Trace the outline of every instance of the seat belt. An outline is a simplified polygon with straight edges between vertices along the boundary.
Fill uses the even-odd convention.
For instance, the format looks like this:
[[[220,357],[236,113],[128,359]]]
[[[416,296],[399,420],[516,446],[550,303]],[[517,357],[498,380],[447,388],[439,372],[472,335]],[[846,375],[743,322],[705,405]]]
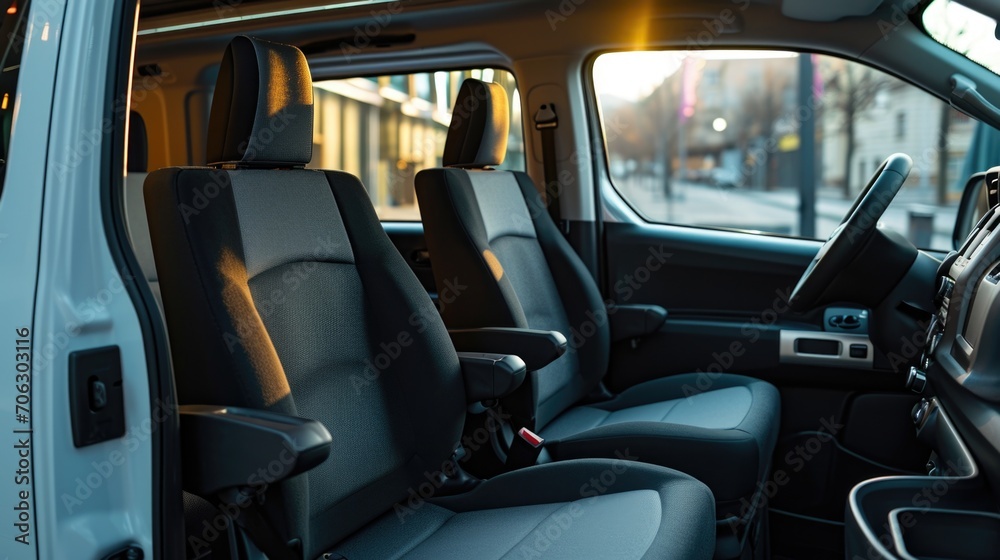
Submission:
[[[540,132],[542,145],[542,158],[544,174],[544,189],[546,200],[545,202],[550,216],[560,230],[566,233],[566,226],[561,217],[561,211],[559,202],[560,186],[558,180],[555,137],[555,133],[558,126],[558,119],[553,103],[548,103],[540,106],[534,117],[535,129]]]

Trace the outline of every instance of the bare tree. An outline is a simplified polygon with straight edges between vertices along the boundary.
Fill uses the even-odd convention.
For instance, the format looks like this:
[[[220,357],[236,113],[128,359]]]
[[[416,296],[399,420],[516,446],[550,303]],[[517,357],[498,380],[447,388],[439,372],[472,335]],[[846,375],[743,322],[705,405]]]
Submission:
[[[774,64],[764,66],[760,87],[751,88],[741,103],[738,143],[745,149],[757,138],[768,140],[774,139],[776,122],[784,115],[784,92],[788,88],[789,74],[780,71]],[[773,186],[776,182],[775,176],[776,170],[771,154],[767,154],[765,162],[764,189]]]
[[[853,191],[850,179],[855,150],[857,146],[856,131],[857,121],[872,104],[878,93],[890,85],[890,78],[882,73],[863,65],[847,62],[839,72],[834,72],[825,85],[825,90],[830,92],[829,106],[837,111],[843,117],[842,128],[845,135],[845,146],[843,192],[844,198],[852,198]]]
[[[949,136],[952,119],[952,113],[953,109],[949,103],[942,103],[939,119],[939,126],[937,142],[937,149],[938,153],[937,160],[937,176],[936,193],[937,203],[941,205],[946,204],[949,186],[947,176],[949,153]],[[966,31],[964,27],[956,29],[951,26],[949,18],[944,18],[946,28],[945,35],[945,43],[951,45],[962,44],[962,38]],[[957,51],[968,57],[968,49]]]

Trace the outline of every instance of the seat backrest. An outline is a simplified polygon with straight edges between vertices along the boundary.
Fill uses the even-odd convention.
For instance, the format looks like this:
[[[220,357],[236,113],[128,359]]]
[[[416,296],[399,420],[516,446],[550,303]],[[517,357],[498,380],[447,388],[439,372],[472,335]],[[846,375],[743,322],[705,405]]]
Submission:
[[[158,303],[162,307],[159,286],[150,238],[142,190],[148,171],[148,137],[144,120],[138,112],[131,111],[129,117],[128,152],[127,172],[124,184],[124,200],[126,224],[131,244],[141,269]]]
[[[593,390],[606,372],[610,341],[605,304],[590,273],[554,224],[533,182],[526,174],[492,169],[503,162],[510,127],[506,93],[499,85],[468,78],[459,89],[443,155],[444,168],[424,170],[416,176],[416,189],[433,270],[439,292],[450,286],[461,288],[455,300],[442,307],[442,315],[449,328],[516,327],[562,331],[570,343],[567,354],[532,375],[537,427],[541,427]]]
[[[229,44],[221,66],[211,110],[208,156],[213,168],[167,168],[150,173],[145,186],[146,207],[169,330],[179,403],[208,404],[257,408],[319,420],[334,434],[331,455],[323,465],[268,489],[268,515],[285,537],[302,539],[305,558],[313,558],[391,507],[453,455],[464,421],[464,387],[456,353],[428,295],[384,233],[362,184],[346,173],[303,169],[312,157],[312,84],[306,59],[298,48],[240,36]]]

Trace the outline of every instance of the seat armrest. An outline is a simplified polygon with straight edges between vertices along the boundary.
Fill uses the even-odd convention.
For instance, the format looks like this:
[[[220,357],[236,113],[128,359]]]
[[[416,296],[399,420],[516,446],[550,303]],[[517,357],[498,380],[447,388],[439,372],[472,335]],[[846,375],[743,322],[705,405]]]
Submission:
[[[256,409],[207,405],[187,405],[179,407],[181,435],[184,450],[182,464],[184,489],[194,494],[205,497],[215,495],[224,490],[251,486],[260,469],[267,471],[271,481],[279,481],[312,469],[325,461],[329,455],[332,441],[330,433],[320,422]],[[268,468],[275,461],[283,467],[277,476]]]
[[[467,402],[472,403],[500,398],[510,394],[521,385],[525,378],[527,370],[524,361],[517,356],[513,355],[465,352],[458,353],[465,384]]]
[[[642,337],[656,332],[664,323],[668,314],[667,310],[660,306],[655,305],[633,304],[618,305],[616,304],[609,313],[612,342]]]
[[[448,330],[449,334],[458,352],[475,352],[516,355],[524,362],[529,371],[539,370],[564,354],[567,348],[567,340],[563,334],[556,331],[500,327]]]

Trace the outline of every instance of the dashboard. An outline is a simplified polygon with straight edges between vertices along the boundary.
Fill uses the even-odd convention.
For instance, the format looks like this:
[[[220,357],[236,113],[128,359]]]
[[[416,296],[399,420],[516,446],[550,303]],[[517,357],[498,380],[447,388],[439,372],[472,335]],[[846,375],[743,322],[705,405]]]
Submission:
[[[994,205],[979,221],[960,249],[947,257],[939,268],[937,292],[935,298],[936,310],[927,327],[925,349],[918,368],[911,369],[910,380],[919,389],[924,380],[930,385],[980,462],[987,479],[1000,476],[1000,224],[1000,210]],[[989,481],[994,489],[1000,488],[1000,477]],[[1000,174],[992,174],[986,178],[995,182]]]
[[[918,365],[911,368],[908,383],[913,390],[926,395],[911,413],[918,438],[932,449],[925,476],[890,476],[871,479],[857,484],[849,495],[845,529],[848,557],[895,559],[936,558],[996,558],[996,535],[1000,533],[1000,348],[1000,256],[1000,208],[991,195],[989,207],[960,248],[946,257],[938,267],[934,312],[925,327],[925,344]],[[985,180],[1000,186],[1000,168],[994,168]]]

